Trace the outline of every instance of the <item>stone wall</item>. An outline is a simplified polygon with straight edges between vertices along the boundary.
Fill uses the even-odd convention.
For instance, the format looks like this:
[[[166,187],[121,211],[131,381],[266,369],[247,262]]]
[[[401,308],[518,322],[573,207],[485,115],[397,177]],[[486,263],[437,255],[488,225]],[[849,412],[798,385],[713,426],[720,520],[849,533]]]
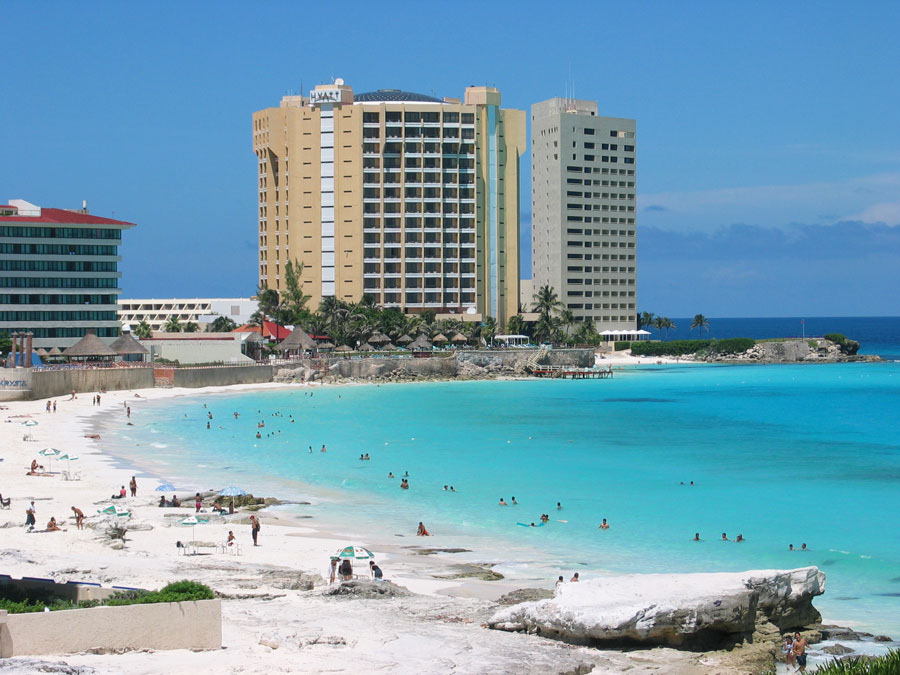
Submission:
[[[274,367],[266,365],[254,365],[252,366],[242,366],[204,367],[181,369],[175,369],[173,383],[175,387],[197,388],[199,387],[272,382]]]
[[[484,368],[499,368],[513,372],[522,372],[526,363],[534,356],[536,350],[510,350],[460,351],[456,353],[457,359],[462,363],[469,363]],[[540,365],[556,365],[587,368],[595,366],[594,351],[591,347],[584,349],[552,349],[539,361]]]
[[[74,653],[84,652],[91,649],[120,650],[220,649],[222,640],[221,619],[221,600],[216,599],[188,602],[132,605],[10,615],[4,610],[0,610],[0,657]]]
[[[0,368],[0,401],[31,400],[31,394],[32,370],[28,368]]]
[[[116,368],[76,369],[36,370],[32,372],[31,399],[42,399],[70,394],[73,389],[80,393],[89,392],[139,389],[154,388],[153,373],[151,368]]]

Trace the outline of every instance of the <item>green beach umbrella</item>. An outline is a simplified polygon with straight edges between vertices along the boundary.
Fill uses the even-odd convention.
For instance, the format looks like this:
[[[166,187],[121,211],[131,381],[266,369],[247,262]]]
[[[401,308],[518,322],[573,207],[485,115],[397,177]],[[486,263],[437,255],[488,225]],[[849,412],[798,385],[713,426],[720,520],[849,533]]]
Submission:
[[[60,455],[60,450],[53,448],[48,447],[41,450],[37,453],[48,458],[48,462],[49,470],[52,471],[52,457]]]
[[[117,517],[130,517],[130,511],[118,505],[110,505],[110,506],[98,511],[99,514],[104,515],[111,515]]]
[[[38,422],[34,420],[28,420],[22,423],[24,424],[22,425],[31,427],[32,426],[37,426]]]
[[[341,560],[348,559],[358,561],[363,561],[374,560],[374,554],[364,547],[352,545],[348,545],[338,550],[334,556]]]
[[[194,528],[200,521],[194,516],[192,515],[179,522],[183,525],[191,525],[192,529],[192,541],[194,538]]]

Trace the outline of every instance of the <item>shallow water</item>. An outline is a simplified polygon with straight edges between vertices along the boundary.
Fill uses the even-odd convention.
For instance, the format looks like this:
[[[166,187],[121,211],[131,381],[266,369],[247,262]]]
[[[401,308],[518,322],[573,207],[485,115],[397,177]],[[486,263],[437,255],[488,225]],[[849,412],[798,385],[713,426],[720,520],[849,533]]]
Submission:
[[[878,632],[900,633],[900,543],[893,520],[900,511],[900,363],[793,366],[671,366],[634,369],[611,380],[464,382],[352,387],[284,390],[169,400],[135,407],[131,427],[120,426],[117,453],[185,488],[236,484],[262,495],[316,495],[318,514],[361,534],[413,534],[420,519],[441,536],[441,546],[477,542],[520,572],[546,576],[578,569],[623,572],[704,571],[820,566],[827,574],[827,594],[816,603],[827,619],[851,622]],[[521,527],[517,523],[537,523],[544,512],[552,519],[544,528]],[[719,542],[722,532],[747,538],[744,543]],[[411,490],[399,490],[399,477],[408,471]],[[497,507],[500,496],[510,502],[514,494],[518,506]],[[597,529],[604,516],[612,524],[608,531]],[[788,552],[806,542],[810,551]],[[704,541],[690,541],[696,531]]]

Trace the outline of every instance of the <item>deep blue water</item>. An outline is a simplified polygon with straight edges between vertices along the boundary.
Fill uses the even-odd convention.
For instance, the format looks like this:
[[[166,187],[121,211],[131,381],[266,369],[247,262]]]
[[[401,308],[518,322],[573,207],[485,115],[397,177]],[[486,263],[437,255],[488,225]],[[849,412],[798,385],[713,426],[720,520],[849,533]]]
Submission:
[[[703,330],[702,336],[720,339],[736,337],[746,337],[758,339],[782,337],[820,337],[828,333],[841,333],[861,343],[861,353],[879,355],[888,360],[900,360],[900,317],[797,317],[793,318],[709,318],[709,331]],[[678,329],[659,336],[657,329],[650,329],[653,334],[650,339],[682,339],[697,338],[699,334],[697,329],[690,330],[692,318],[672,318]]]

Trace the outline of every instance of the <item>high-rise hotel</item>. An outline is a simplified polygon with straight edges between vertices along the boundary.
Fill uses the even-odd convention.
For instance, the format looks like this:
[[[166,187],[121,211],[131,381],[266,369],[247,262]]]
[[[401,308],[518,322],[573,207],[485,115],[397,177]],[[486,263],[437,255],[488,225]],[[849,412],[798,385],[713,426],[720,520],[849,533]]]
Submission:
[[[399,308],[408,313],[425,311],[497,318],[501,325],[519,310],[519,163],[526,146],[525,111],[500,108],[501,92],[491,87],[468,87],[462,100],[386,90],[357,94],[339,78],[333,84],[316,86],[307,96],[285,96],[278,107],[264,109],[253,114],[253,147],[258,160],[259,283],[283,291],[287,261],[303,262],[302,285],[314,308],[326,296],[354,303],[368,293],[382,306]]]
[[[532,276],[535,291],[546,284],[553,287],[564,305],[580,320],[594,322],[598,330],[634,330],[637,304],[636,283],[635,120],[598,116],[597,102],[558,98],[532,105]]]

